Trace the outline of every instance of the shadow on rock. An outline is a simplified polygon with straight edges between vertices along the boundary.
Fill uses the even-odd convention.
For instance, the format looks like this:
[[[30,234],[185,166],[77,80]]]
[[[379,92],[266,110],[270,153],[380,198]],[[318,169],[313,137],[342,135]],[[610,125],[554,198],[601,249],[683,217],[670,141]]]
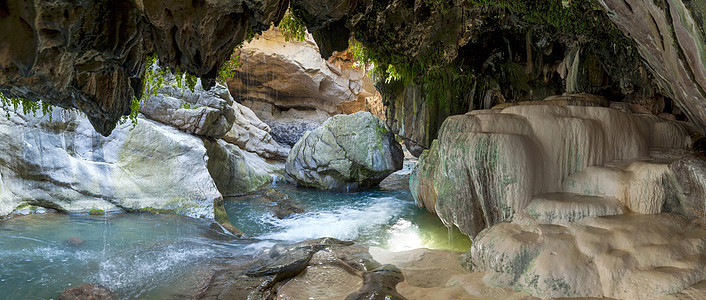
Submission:
[[[196,298],[205,299],[267,299],[284,298],[289,299],[330,298],[351,300],[362,299],[406,299],[396,292],[395,286],[404,279],[399,269],[391,265],[382,265],[373,259],[366,246],[330,238],[321,238],[293,244],[278,244],[262,253],[249,265],[235,264],[228,268],[216,272],[211,279],[209,286]]]

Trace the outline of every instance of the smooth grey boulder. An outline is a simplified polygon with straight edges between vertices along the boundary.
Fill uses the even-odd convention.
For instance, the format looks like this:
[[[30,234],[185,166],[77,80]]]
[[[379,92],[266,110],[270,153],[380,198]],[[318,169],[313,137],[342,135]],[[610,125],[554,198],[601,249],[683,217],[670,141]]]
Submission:
[[[248,157],[246,152],[242,150],[237,146],[226,142],[222,140],[214,140],[204,139],[204,144],[207,150],[208,160],[207,167],[219,191],[225,196],[237,196],[256,191],[263,185],[272,181],[272,179],[265,168],[261,168],[253,163],[257,160],[250,157]]]
[[[350,191],[358,191],[367,189],[379,183],[391,173],[402,168],[404,154],[400,144],[396,142],[393,134],[385,128],[383,121],[368,112],[360,112],[350,115],[339,115],[331,117],[320,127],[311,132],[307,132],[293,147],[287,159],[285,170],[300,185],[327,190]]]
[[[209,90],[204,90],[199,82],[193,91],[174,86],[168,81],[159,90],[158,94],[147,98],[140,106],[140,111],[148,118],[177,128],[185,132],[207,137],[220,138],[230,131],[236,118],[233,106],[233,100],[227,88],[218,84]]]

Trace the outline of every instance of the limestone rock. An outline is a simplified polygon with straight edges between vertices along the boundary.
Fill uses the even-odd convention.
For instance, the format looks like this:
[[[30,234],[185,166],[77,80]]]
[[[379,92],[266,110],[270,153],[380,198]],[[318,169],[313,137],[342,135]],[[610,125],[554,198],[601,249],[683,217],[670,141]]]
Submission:
[[[669,164],[665,162],[647,161],[612,162],[603,166],[592,166],[570,175],[564,182],[564,190],[568,192],[596,196],[606,196],[616,199],[632,211],[641,214],[654,214],[662,212],[666,208],[670,211],[683,214],[677,193],[677,184],[671,180],[672,173],[669,168]]]
[[[253,158],[247,157],[245,152],[236,146],[221,140],[212,141],[204,138],[204,144],[207,151],[208,159],[207,166],[210,174],[219,190],[223,196],[234,196],[241,195],[255,191],[265,184],[273,180],[265,169],[258,168],[259,166],[252,164]]]
[[[539,223],[530,221],[524,222],[501,223],[480,233],[466,257],[466,262],[473,271],[487,272],[483,281],[488,285],[506,287],[525,292],[537,297],[608,297],[620,299],[646,299],[678,292],[706,278],[706,231],[680,216],[671,214],[652,215],[624,215],[604,217],[586,217],[577,222],[558,225]]]
[[[285,160],[289,153],[289,148],[281,145],[273,139],[271,132],[271,128],[257,117],[250,108],[236,102],[232,104],[235,111],[235,121],[232,127],[222,139],[236,145],[242,149],[251,152],[257,153],[259,156],[270,159]]]
[[[575,222],[585,217],[594,216],[599,216],[620,215],[628,212],[624,205],[614,198],[567,193],[553,193],[534,196],[524,210],[529,215],[536,219],[550,224],[555,223]]]
[[[85,113],[97,131],[104,135],[110,134],[121,116],[128,113],[132,97],[140,88],[140,79],[148,53],[156,53],[162,65],[187,71],[204,79],[204,87],[211,87],[221,64],[227,60],[235,47],[242,41],[250,30],[257,32],[267,29],[273,21],[281,19],[287,7],[286,2],[274,0],[240,1],[233,0],[213,1],[135,1],[129,0],[103,1],[84,0],[78,1],[21,1],[9,0],[0,5],[0,38],[3,50],[0,58],[0,91],[9,97],[18,97],[34,101],[42,100],[66,108],[77,108]]]
[[[503,103],[492,107],[492,109],[502,109],[514,106],[523,105],[546,105],[569,106],[599,106],[606,107],[610,105],[609,101],[605,98],[606,97],[588,94],[563,94],[565,95],[552,96],[548,97],[541,101],[527,101]]]
[[[24,202],[68,212],[87,212],[92,209],[108,211],[149,209],[168,210],[194,217],[213,217],[213,201],[221,196],[207,168],[207,153],[202,141],[198,138],[181,132],[169,126],[140,118],[134,128],[132,124],[120,125],[111,136],[104,137],[95,131],[87,119],[74,112],[56,108],[51,115],[40,117],[11,113],[11,118],[0,117],[0,173],[2,177],[2,192],[0,200],[0,216],[7,216]]]
[[[351,61],[342,56],[337,56],[327,60],[322,59],[317,46],[309,34],[303,42],[296,41],[286,41],[284,35],[274,27],[237,50],[242,65],[228,81],[228,85],[236,100],[251,108],[257,116],[271,127],[273,136],[277,142],[292,146],[305,132],[319,126],[329,117],[339,113],[351,113],[365,109],[366,99],[373,97],[376,91],[364,67],[353,68]]]
[[[432,124],[433,117],[430,113],[428,104],[423,94],[422,87],[417,85],[409,85],[404,87],[402,92],[388,96],[389,99],[385,99],[386,106],[386,123],[390,129],[404,139],[408,150],[414,155],[419,157],[423,150],[430,148],[434,135],[433,131],[436,124]],[[388,94],[392,94],[382,89],[383,97]]]
[[[232,106],[234,102],[226,87],[219,85],[214,86],[211,90],[204,90],[200,83],[197,83],[193,92],[188,89],[183,89],[170,85],[173,78],[161,87],[158,94],[150,97],[140,104],[140,112],[149,118],[164,124],[173,126],[185,132],[207,137],[220,138],[226,135],[231,129],[235,120],[235,111]]]
[[[683,214],[695,219],[701,223],[706,225],[706,161],[697,157],[687,156],[680,159],[670,164],[669,167],[676,181],[677,191],[676,191]]]
[[[651,148],[686,149],[691,145],[690,131],[683,123],[665,120],[652,115],[635,115],[604,107],[531,105],[511,107],[501,110],[474,111],[467,114],[448,118],[440,130],[439,139],[420,159],[416,170],[410,180],[412,193],[418,205],[435,213],[448,225],[455,224],[463,233],[472,237],[485,228],[510,218],[528,205],[535,195],[559,192],[614,197],[630,210],[641,213],[660,213],[666,205],[679,206],[668,191],[674,190],[667,179],[668,164],[656,162],[636,162],[626,167],[627,176],[635,180],[627,182],[601,175],[580,181],[600,189],[620,186],[619,191],[607,193],[593,193],[581,184],[572,184],[571,176],[578,177],[585,170],[592,170],[615,160],[629,161],[649,157]],[[614,182],[602,184],[597,179]]]
[[[299,184],[329,190],[352,191],[364,190],[377,184],[393,172],[402,168],[403,154],[400,144],[395,141],[393,134],[386,129],[382,121],[367,112],[360,112],[350,115],[339,115],[332,117],[316,130],[306,133],[292,149],[286,163],[285,170]]]

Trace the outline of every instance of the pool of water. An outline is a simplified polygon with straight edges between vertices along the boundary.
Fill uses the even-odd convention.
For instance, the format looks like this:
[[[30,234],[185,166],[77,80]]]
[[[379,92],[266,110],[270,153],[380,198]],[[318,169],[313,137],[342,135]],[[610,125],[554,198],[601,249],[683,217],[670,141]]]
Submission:
[[[241,241],[224,235],[208,221],[167,214],[160,215],[146,214],[119,214],[102,216],[48,214],[23,216],[0,222],[0,294],[2,299],[55,299],[60,292],[68,288],[86,283],[100,283],[114,291],[121,298],[171,298],[190,294],[201,279],[206,266],[222,258],[234,257],[247,254]]]
[[[139,298],[160,299],[183,298],[191,294],[201,285],[214,265],[248,258],[278,242],[295,242],[324,236],[357,241],[368,245],[400,250],[422,247],[467,250],[471,242],[456,231],[450,233],[438,219],[415,206],[408,192],[375,190],[359,193],[331,193],[279,184],[275,189],[301,204],[305,211],[282,219],[276,218],[267,205],[257,200],[260,194],[230,199],[226,202],[226,209],[233,224],[248,234],[249,238],[238,239],[222,233],[219,226],[211,221],[166,214],[115,214],[102,216],[53,214],[28,215],[0,221],[0,299],[55,299],[62,290],[86,283],[99,283],[111,289],[119,299]]]

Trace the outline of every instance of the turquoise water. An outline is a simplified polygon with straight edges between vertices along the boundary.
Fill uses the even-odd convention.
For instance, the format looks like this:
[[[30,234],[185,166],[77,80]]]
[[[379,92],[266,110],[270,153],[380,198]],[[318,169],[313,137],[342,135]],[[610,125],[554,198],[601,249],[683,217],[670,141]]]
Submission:
[[[275,188],[303,206],[306,212],[281,219],[276,218],[266,204],[258,200],[260,194],[228,199],[226,203],[226,210],[233,225],[261,241],[255,244],[270,246],[277,242],[286,241],[298,241],[321,237],[332,237],[344,240],[353,240],[371,246],[381,247],[396,251],[423,247],[437,249],[453,249],[466,252],[470,247],[470,240],[455,230],[450,233],[437,217],[430,214],[424,209],[417,208],[409,191],[385,191],[377,189],[356,193],[334,193],[286,185],[280,185]]]
[[[266,205],[256,199],[258,195],[230,199],[226,204],[226,209],[233,224],[248,234],[249,238],[239,239],[223,234],[219,227],[211,221],[166,214],[115,214],[102,216],[51,214],[22,216],[0,221],[0,299],[55,299],[62,290],[86,283],[99,283],[109,288],[121,299],[170,299],[187,297],[203,284],[213,266],[234,260],[247,259],[263,249],[282,241],[293,242],[326,236],[355,241],[394,250],[404,250],[418,247],[468,249],[470,242],[457,236],[449,243],[447,230],[437,219],[414,205],[409,192],[373,191],[351,194],[331,193],[280,185],[275,188],[302,204],[306,212],[280,220],[276,218]],[[84,241],[77,244],[76,238]]]
[[[172,298],[190,294],[198,282],[199,269],[216,262],[218,258],[232,257],[239,254],[233,250],[243,249],[242,242],[224,235],[212,227],[210,222],[173,215],[133,214],[119,214],[102,216],[48,214],[23,216],[0,222],[0,294],[2,299],[55,299],[60,292],[68,288],[86,283],[100,283],[108,287],[122,298]],[[85,241],[79,244],[71,244],[70,238],[79,238]]]

